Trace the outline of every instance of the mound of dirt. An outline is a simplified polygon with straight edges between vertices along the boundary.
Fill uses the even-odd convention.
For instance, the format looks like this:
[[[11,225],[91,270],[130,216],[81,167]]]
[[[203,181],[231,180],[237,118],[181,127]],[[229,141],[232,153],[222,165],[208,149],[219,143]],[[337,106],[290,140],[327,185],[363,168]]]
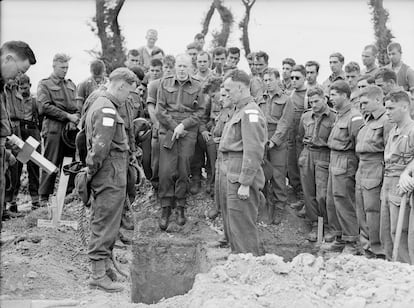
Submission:
[[[349,255],[340,255],[326,261],[322,258],[306,253],[297,256],[290,262],[285,263],[281,257],[271,254],[260,257],[254,257],[250,254],[244,255],[231,255],[225,264],[213,267],[208,273],[197,275],[192,290],[185,295],[171,298],[154,305],[149,306],[141,304],[136,307],[156,307],[160,308],[179,307],[183,308],[244,307],[254,308],[259,307],[316,307],[320,308],[331,307],[353,308],[388,307],[414,307],[414,267],[407,264],[389,262],[381,260],[369,260],[363,257],[357,257]]]

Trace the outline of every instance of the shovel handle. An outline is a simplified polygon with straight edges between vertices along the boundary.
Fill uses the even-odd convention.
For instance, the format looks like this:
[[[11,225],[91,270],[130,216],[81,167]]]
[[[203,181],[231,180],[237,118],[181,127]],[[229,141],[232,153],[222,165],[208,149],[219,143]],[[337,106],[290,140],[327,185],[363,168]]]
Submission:
[[[394,242],[392,256],[392,261],[396,262],[398,255],[398,251],[401,238],[401,236],[403,224],[405,214],[407,199],[407,195],[408,194],[404,193],[401,199],[401,201],[398,218],[396,230],[395,240]]]

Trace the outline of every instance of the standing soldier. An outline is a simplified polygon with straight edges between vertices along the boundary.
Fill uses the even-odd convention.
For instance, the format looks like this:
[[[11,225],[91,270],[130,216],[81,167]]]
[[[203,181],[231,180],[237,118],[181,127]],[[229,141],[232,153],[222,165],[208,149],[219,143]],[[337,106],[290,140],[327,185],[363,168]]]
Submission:
[[[282,62],[282,88],[285,94],[289,95],[293,90],[293,88],[291,80],[291,75],[292,69],[296,64],[295,60],[291,58],[285,58]]]
[[[391,125],[388,120],[383,103],[383,91],[377,86],[372,85],[365,88],[362,92],[359,97],[362,112],[365,118],[365,124],[360,130],[357,136],[356,143],[356,152],[358,153],[359,161],[358,170],[356,174],[356,210],[360,232],[360,241],[365,251],[365,255],[370,258],[383,255],[380,240],[380,194],[384,171],[384,151]]]
[[[342,251],[353,254],[361,254],[359,244],[359,231],[355,207],[355,175],[358,163],[355,151],[356,137],[360,128],[363,124],[363,119],[361,113],[352,107],[350,100],[351,91],[347,82],[339,79],[330,86],[330,98],[337,113],[336,120],[328,140],[328,145],[331,150],[330,157],[327,201],[328,223],[337,239],[326,249],[332,251]]]
[[[68,69],[69,56],[59,53],[54,56],[53,61],[53,72],[50,77],[44,79],[39,82],[37,93],[37,100],[39,104],[40,112],[44,117],[42,130],[41,134],[43,139],[44,149],[44,156],[57,166],[61,166],[64,156],[70,156],[74,157],[75,149],[68,146],[64,141],[62,137],[62,133],[64,129],[71,130],[75,130],[80,118],[80,112],[77,108],[75,97],[76,85],[69,79],[65,79]],[[55,183],[56,173],[48,174],[42,170],[39,190],[41,206],[45,206],[49,199],[49,195],[53,193]]]
[[[159,196],[162,209],[162,214],[159,224],[161,230],[166,230],[168,226],[170,214],[175,200],[178,211],[178,217],[177,224],[184,225],[186,221],[185,215],[186,199],[186,195],[188,187],[190,170],[190,160],[193,155],[201,118],[205,115],[205,106],[200,82],[194,79],[190,75],[191,65],[191,59],[188,55],[182,54],[176,57],[175,71],[175,75],[167,77],[160,82],[157,98],[156,115],[160,125],[159,130],[160,153],[159,170]],[[200,128],[200,132],[206,130]]]
[[[116,280],[116,276],[109,265],[113,247],[120,228],[121,218],[126,195],[128,156],[128,139],[124,126],[124,122],[119,113],[119,108],[123,105],[130,94],[137,87],[136,78],[133,72],[126,68],[119,68],[110,73],[108,89],[92,104],[87,112],[85,124],[88,153],[86,159],[86,172],[93,196],[91,208],[91,235],[89,243],[88,254],[91,261],[92,277],[88,285],[92,288],[98,288],[108,292],[115,292],[122,291],[122,286],[114,282]]]
[[[391,129],[384,153],[385,169],[385,173],[381,193],[381,206],[380,237],[387,259],[391,260],[401,202],[401,193],[405,193],[409,196],[413,192],[414,188],[413,169],[414,171],[414,121],[410,116],[409,112],[410,108],[410,98],[407,92],[402,91],[391,92],[385,99],[385,103],[386,113],[391,123],[396,125]],[[414,265],[414,209],[409,204],[411,198],[407,198],[407,206],[403,222],[397,260]]]
[[[282,219],[282,211],[284,210],[287,199],[286,175],[287,167],[287,157],[288,149],[287,145],[288,131],[292,121],[294,112],[293,105],[291,98],[284,93],[280,86],[281,82],[279,72],[275,69],[268,68],[264,73],[263,80],[267,88],[264,94],[264,103],[259,105],[267,121],[268,136],[266,156],[270,162],[272,167],[272,171],[271,186],[272,196],[266,196],[268,207],[269,222],[279,224]]]
[[[91,76],[89,77],[78,85],[76,93],[76,98],[78,106],[80,112],[84,103],[90,94],[101,86],[107,82],[106,73],[106,69],[105,65],[103,61],[97,59],[91,62],[90,67]]]
[[[10,118],[12,125],[12,133],[24,140],[25,140],[29,137],[32,137],[40,142],[39,120],[38,111],[36,100],[32,95],[31,97],[30,88],[31,86],[29,77],[24,74],[17,78],[17,89],[13,91],[10,102],[8,100],[8,107]],[[29,182],[29,191],[32,202],[32,209],[35,209],[39,207],[39,199],[38,195],[39,181],[39,167],[31,161],[27,161],[27,167]],[[20,185],[20,180],[23,164],[18,162],[8,169],[11,171],[11,189],[8,194],[11,205],[9,209],[12,212],[17,212],[17,205],[16,201]]]
[[[27,43],[20,41],[7,41],[1,46],[0,51],[1,68],[0,73],[0,215],[3,221],[3,213],[5,190],[5,178],[6,168],[5,164],[6,160],[6,150],[5,146],[6,142],[6,137],[11,134],[11,127],[9,115],[7,109],[6,102],[10,94],[5,88],[5,84],[6,82],[15,78],[20,74],[24,73],[28,70],[30,66],[36,63],[36,59],[34,53]],[[2,226],[0,220],[0,231]]]
[[[221,207],[224,225],[228,235],[232,253],[251,253],[257,256],[259,252],[258,232],[256,224],[259,202],[264,202],[264,196],[260,191],[264,186],[265,178],[261,164],[263,160],[267,135],[266,120],[262,112],[255,102],[249,91],[250,82],[249,77],[243,70],[233,70],[223,83],[229,98],[236,107],[231,119],[225,125],[219,146],[220,158],[218,175],[220,200],[225,200],[225,206]]]
[[[289,182],[293,189],[298,201],[291,206],[297,209],[303,208],[302,193],[300,174],[298,164],[298,159],[303,147],[302,140],[298,140],[298,135],[299,123],[302,115],[307,108],[308,103],[305,99],[307,90],[305,84],[306,70],[303,65],[295,65],[292,69],[290,78],[292,83],[293,91],[290,95],[293,105],[294,112],[293,119],[291,122],[288,140],[288,162],[287,171]],[[302,211],[302,217],[306,214]]]
[[[328,218],[326,208],[327,189],[329,172],[330,151],[328,145],[328,138],[335,120],[336,114],[327,104],[327,100],[324,94],[324,89],[320,86],[316,86],[309,89],[307,93],[311,109],[304,113],[301,118],[299,128],[298,139],[303,141],[304,147],[299,157],[298,164],[300,169],[301,181],[303,191],[306,214],[312,225],[312,229],[306,238],[313,243],[317,240],[317,229],[318,217],[323,217],[323,221],[325,228],[324,239],[328,242],[333,240],[333,236],[329,233]]]

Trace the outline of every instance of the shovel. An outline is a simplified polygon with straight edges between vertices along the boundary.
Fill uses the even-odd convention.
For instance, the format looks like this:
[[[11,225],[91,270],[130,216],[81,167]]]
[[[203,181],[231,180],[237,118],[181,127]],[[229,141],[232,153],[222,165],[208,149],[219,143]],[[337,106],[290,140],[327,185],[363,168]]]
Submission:
[[[398,219],[397,223],[395,239],[393,248],[392,257],[392,261],[396,262],[398,255],[398,251],[401,238],[401,236],[403,224],[405,213],[407,201],[407,195],[408,194],[404,193],[401,199],[401,201]]]

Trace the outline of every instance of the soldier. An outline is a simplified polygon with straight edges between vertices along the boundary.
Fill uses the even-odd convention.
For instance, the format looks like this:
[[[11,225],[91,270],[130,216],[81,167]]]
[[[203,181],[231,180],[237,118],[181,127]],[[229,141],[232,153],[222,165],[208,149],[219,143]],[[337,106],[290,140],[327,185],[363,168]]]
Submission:
[[[80,118],[80,112],[77,108],[75,97],[76,87],[74,83],[69,79],[65,79],[68,70],[70,57],[64,54],[58,53],[53,57],[53,72],[50,77],[43,79],[39,82],[37,93],[37,99],[41,113],[44,117],[41,135],[43,139],[44,152],[44,156],[57,166],[61,166],[64,156],[75,156],[75,149],[68,146],[64,141],[62,137],[62,133],[64,129],[75,130]],[[56,173],[48,174],[42,170],[39,189],[40,200],[41,206],[45,206],[49,200],[49,195],[53,193],[55,183]],[[69,183],[68,192],[73,184]],[[70,182],[73,182],[73,178]]]
[[[391,42],[387,47],[388,58],[390,59],[390,63],[386,67],[393,70],[397,76],[397,84],[403,88],[406,91],[410,92],[413,97],[414,95],[414,70],[406,64],[401,60],[402,56],[402,49],[400,44],[395,42]]]
[[[183,54],[176,57],[175,71],[175,75],[162,80],[159,86],[157,97],[156,116],[160,125],[159,132],[160,152],[159,175],[159,196],[162,209],[162,215],[159,223],[160,229],[164,230],[168,227],[170,214],[175,200],[178,210],[178,217],[177,224],[184,225],[186,221],[185,215],[186,199],[185,199],[188,187],[190,168],[190,159],[193,155],[201,118],[202,118],[205,112],[205,105],[200,82],[190,76],[191,64],[191,58],[187,55]],[[200,132],[206,129],[200,128]]]
[[[248,63],[251,73],[249,76],[251,77],[251,78],[257,74],[256,71],[254,64],[255,53],[253,51],[246,56],[246,59]]]
[[[350,87],[351,91],[351,95],[350,100],[353,105],[355,109],[360,110],[359,101],[359,90],[357,86],[358,80],[360,76],[360,68],[358,63],[354,62],[349,62],[345,67],[345,77]]]
[[[197,46],[197,50],[200,52],[204,50],[203,49],[205,44],[205,35],[202,33],[197,33],[194,37],[194,44],[195,42]]]
[[[286,180],[288,145],[287,147],[288,131],[293,120],[294,108],[290,97],[284,94],[280,86],[281,84],[279,72],[275,69],[268,68],[264,73],[263,80],[267,88],[264,94],[264,103],[259,105],[266,119],[268,132],[267,150],[265,154],[266,158],[270,161],[272,167],[271,190],[272,195],[267,196],[269,223],[279,224],[282,219],[282,215],[287,199],[287,193]]]
[[[333,83],[338,80],[345,80],[345,74],[342,68],[343,68],[345,58],[344,57],[341,53],[337,52],[336,52],[332,54],[331,54],[329,58],[330,70],[331,68],[332,73],[325,82],[323,82],[322,86],[323,86],[327,95],[330,96],[330,88]]]
[[[391,260],[395,236],[401,201],[401,197],[402,193],[411,194],[414,188],[413,170],[414,166],[414,120],[409,116],[410,102],[410,98],[407,92],[402,91],[391,92],[385,99],[385,103],[386,113],[390,122],[394,124],[389,134],[388,140],[384,151],[385,173],[381,193],[381,206],[380,237],[387,259]],[[407,198],[407,206],[403,222],[401,237],[399,247],[397,260],[414,265],[414,211],[410,204],[410,198]]]
[[[290,206],[294,208],[299,209],[303,208],[302,193],[300,174],[298,164],[298,159],[303,147],[302,140],[297,140],[300,119],[304,111],[308,109],[307,103],[305,100],[307,90],[305,84],[306,71],[304,65],[295,65],[292,69],[290,78],[292,83],[293,91],[290,95],[293,104],[294,114],[291,124],[288,139],[288,160],[287,173],[289,180],[289,182],[292,187],[298,201]],[[298,215],[303,216],[305,215],[304,210]]]
[[[91,262],[92,276],[88,286],[92,288],[98,288],[108,292],[117,292],[122,291],[122,286],[116,283],[116,276],[110,266],[114,244],[120,227],[122,212],[126,196],[128,156],[129,146],[123,120],[118,111],[125,102],[132,91],[137,87],[136,76],[128,68],[118,68],[111,73],[109,77],[110,82],[106,91],[92,104],[87,112],[85,124],[88,153],[86,159],[86,172],[93,196],[91,208],[91,233],[88,250],[88,255]]]
[[[29,137],[32,137],[40,142],[39,117],[38,107],[35,98],[31,95],[30,90],[31,85],[29,77],[24,74],[17,77],[17,87],[12,93],[11,100],[7,102],[12,128],[12,133],[24,140],[25,140]],[[9,210],[12,212],[17,212],[17,205],[16,201],[20,186],[20,180],[23,164],[18,162],[10,168],[11,188],[7,195],[7,199],[11,204]],[[39,198],[38,194],[39,182],[39,167],[32,161],[27,161],[27,167],[29,182],[29,192],[31,197],[33,210],[39,207]]]
[[[362,53],[362,61],[365,68],[362,73],[362,74],[366,74],[372,77],[375,77],[375,75],[378,71],[378,67],[375,62],[377,57],[378,51],[377,47],[374,45],[366,45]]]
[[[196,145],[195,146],[194,155],[191,160],[191,176],[190,190],[191,194],[197,194],[201,189],[202,168],[205,167],[209,179],[212,177],[211,172],[211,168],[206,164],[207,152],[207,143],[210,139],[210,133],[206,130],[202,132],[198,132]],[[209,69],[210,65],[210,57],[208,53],[203,51],[196,56],[197,72],[193,77],[201,82],[201,85],[203,88],[208,81],[208,78],[212,76],[211,70]],[[210,110],[206,110],[206,115],[200,120],[204,122],[202,126],[204,128],[208,121],[209,120]],[[206,106],[206,109],[212,105]]]
[[[224,226],[228,235],[232,253],[251,253],[259,256],[259,244],[256,224],[259,202],[264,202],[264,197],[260,191],[263,187],[265,179],[261,165],[267,140],[266,120],[261,111],[250,95],[249,90],[250,81],[248,76],[244,71],[233,70],[225,81],[224,86],[229,98],[235,106],[235,111],[230,120],[225,125],[219,147],[220,156],[218,176],[220,200],[224,201],[222,208]]]
[[[141,62],[140,52],[136,49],[132,49],[128,51],[126,60],[125,62],[125,66],[130,69],[131,69],[134,67],[141,67],[142,63]],[[148,64],[149,66],[149,61],[151,60],[148,60]]]
[[[328,242],[333,240],[333,236],[329,232],[326,205],[327,190],[329,171],[330,152],[327,141],[336,117],[335,111],[330,109],[322,87],[317,86],[309,89],[307,93],[311,109],[307,110],[302,116],[299,124],[298,139],[303,142],[304,147],[299,157],[298,161],[305,204],[306,216],[311,223],[312,229],[306,238],[313,243],[317,240],[317,231],[318,217],[323,217],[323,221],[325,228],[324,239]]]
[[[229,71],[228,70],[237,68],[237,66],[240,60],[240,49],[237,47],[229,47],[228,49],[226,63],[226,67],[225,71]]]
[[[0,53],[1,64],[0,87],[0,215],[3,220],[3,214],[5,187],[5,176],[6,170],[5,166],[6,152],[5,143],[6,145],[6,137],[11,134],[11,124],[6,105],[6,101],[10,94],[4,87],[6,82],[15,78],[20,74],[24,73],[28,70],[30,66],[36,64],[36,59],[34,53],[27,43],[20,41],[7,41],[1,46]],[[0,221],[0,231],[2,225]]]
[[[319,86],[319,84],[317,80],[320,66],[318,62],[314,61],[310,60],[312,61],[307,61],[305,65],[306,73],[306,85],[307,89],[309,89],[316,86]]]
[[[91,62],[90,67],[91,76],[86,79],[77,86],[76,97],[78,108],[80,112],[84,103],[87,98],[90,94],[108,81],[106,77],[106,69],[105,65],[103,61],[97,59]]]
[[[285,93],[285,94],[289,95],[293,91],[293,87],[291,81],[291,73],[292,69],[296,64],[295,60],[291,58],[285,58],[282,62],[282,88]]]
[[[326,248],[331,251],[342,251],[353,254],[360,254],[361,250],[359,244],[359,232],[355,206],[355,175],[358,162],[355,152],[356,137],[363,123],[363,119],[361,113],[352,107],[350,100],[351,91],[347,81],[339,80],[330,85],[330,98],[337,113],[336,120],[329,137],[328,141],[328,145],[331,150],[330,157],[327,202],[328,222],[332,232],[336,238],[332,244]]]
[[[152,51],[156,48],[155,44],[158,39],[158,33],[157,31],[153,29],[149,29],[147,32],[146,36],[147,44],[143,46],[138,49],[139,57],[139,64],[144,67],[144,71],[148,71],[150,64]]]
[[[251,80],[250,83],[250,92],[253,98],[255,98],[258,104],[262,103],[263,99],[263,95],[266,89],[266,86],[263,81],[263,74],[265,70],[266,70],[268,66],[268,62],[269,58],[268,54],[262,51],[260,51],[256,53],[255,52],[254,63],[256,74]]]
[[[384,151],[391,125],[388,120],[385,109],[383,105],[383,94],[381,88],[375,85],[371,85],[363,89],[360,95],[359,100],[362,112],[365,118],[365,124],[360,130],[357,136],[356,143],[356,152],[359,158],[358,169],[356,175],[356,185],[355,189],[356,197],[356,211],[360,233],[360,240],[366,256],[370,258],[383,256],[384,254],[381,248],[379,233],[380,229],[380,194],[384,170]]]
[[[227,54],[227,50],[223,47],[219,46],[215,48],[214,48],[212,53],[212,57],[213,61],[212,64],[212,70],[214,75],[219,76],[217,77],[223,76],[224,72],[224,67],[226,60]]]

